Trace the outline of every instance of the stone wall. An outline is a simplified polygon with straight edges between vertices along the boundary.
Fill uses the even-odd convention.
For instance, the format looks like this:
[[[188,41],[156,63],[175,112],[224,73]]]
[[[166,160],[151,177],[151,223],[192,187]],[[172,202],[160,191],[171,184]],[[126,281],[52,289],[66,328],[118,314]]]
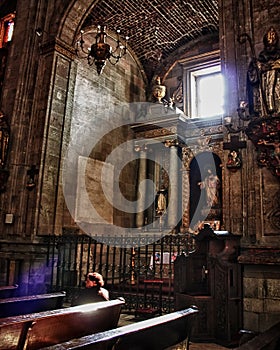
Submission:
[[[81,156],[90,157],[106,163],[106,158],[123,143],[132,138],[131,130],[126,126],[129,120],[133,121],[134,116],[129,114],[130,103],[137,101],[139,102],[144,100],[145,94],[144,85],[139,69],[130,56],[120,61],[116,66],[112,66],[108,62],[101,76],[97,76],[94,66],[90,68],[83,64],[79,63],[77,69],[71,125],[70,128],[70,143],[77,137],[77,141],[74,142],[77,147],[77,151]],[[134,199],[133,194],[136,194],[136,182],[137,170],[131,162],[122,174],[119,182],[115,180],[114,200],[117,200],[119,192],[117,188],[119,186],[124,191],[124,195],[128,198]],[[127,227],[133,226],[133,218],[130,214],[130,217],[114,208],[113,223]],[[114,172],[117,173],[116,164],[121,164],[124,153],[120,151],[115,153],[114,158]],[[130,146],[126,153],[127,159],[131,158],[133,150]],[[72,170],[74,178],[76,173],[75,169],[77,165],[73,164]]]
[[[279,266],[262,266],[246,265],[244,269],[244,280],[243,278],[244,290],[243,308],[244,316],[244,328],[255,331],[264,331],[280,320],[280,279]]]

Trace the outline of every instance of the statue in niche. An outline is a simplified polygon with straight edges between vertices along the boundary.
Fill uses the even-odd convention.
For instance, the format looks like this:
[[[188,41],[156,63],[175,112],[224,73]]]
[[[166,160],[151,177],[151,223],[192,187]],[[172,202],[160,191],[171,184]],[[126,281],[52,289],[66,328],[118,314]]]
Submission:
[[[156,211],[157,215],[161,216],[166,212],[167,206],[167,190],[163,187],[158,191],[157,196],[157,202]]]
[[[216,208],[220,207],[220,199],[219,190],[221,185],[221,181],[217,175],[213,173],[211,168],[207,168],[207,175],[203,181],[199,182],[198,183],[199,188],[205,190],[206,196],[206,203],[208,208]]]
[[[249,66],[247,78],[248,80],[248,93],[250,113],[264,116],[276,113],[280,113],[280,57],[279,38],[274,28],[272,26],[265,35],[263,39],[264,49],[260,52],[259,56],[252,61]]]

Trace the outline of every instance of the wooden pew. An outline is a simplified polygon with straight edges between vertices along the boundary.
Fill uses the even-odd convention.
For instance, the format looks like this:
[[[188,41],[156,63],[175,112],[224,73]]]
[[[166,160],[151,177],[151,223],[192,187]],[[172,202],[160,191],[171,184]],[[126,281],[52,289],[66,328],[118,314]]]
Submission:
[[[279,350],[280,348],[280,322],[278,322],[267,330],[261,333],[260,333],[237,348],[231,349],[234,350]]]
[[[105,301],[61,309],[11,317],[4,318],[0,319],[0,350],[33,350],[67,341],[71,339],[111,329],[117,326],[121,310],[121,306],[125,303],[123,299],[115,300]]]
[[[78,350],[107,350],[111,349],[118,350],[162,350],[186,341],[186,348],[189,349],[189,342],[193,320],[198,310],[195,306],[187,309],[156,317],[117,328],[111,330],[90,335],[78,339],[74,339],[54,346],[44,348],[44,350]]]
[[[67,293],[63,291],[64,292],[59,292],[53,293],[43,294],[28,296],[17,297],[7,298],[0,299],[0,318],[26,314],[57,309],[62,308],[63,304],[63,300]]]
[[[17,289],[18,289],[18,285],[16,284],[14,285],[0,286],[0,298],[7,298],[12,297],[14,296]]]

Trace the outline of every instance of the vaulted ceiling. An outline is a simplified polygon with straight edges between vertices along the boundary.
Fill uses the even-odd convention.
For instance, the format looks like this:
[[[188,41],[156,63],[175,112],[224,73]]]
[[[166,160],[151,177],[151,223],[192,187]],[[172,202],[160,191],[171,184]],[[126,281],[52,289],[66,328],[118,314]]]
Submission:
[[[219,28],[219,10],[218,6],[219,0],[96,0],[94,5],[90,13],[84,22],[83,27],[100,24],[102,22],[106,24],[109,30],[113,30],[120,29],[122,34],[129,37],[129,46],[142,64],[142,65],[149,81],[159,66],[170,54],[176,54],[178,48],[186,46],[191,42],[195,40],[206,40],[212,34],[217,35]],[[16,0],[4,0],[0,2],[0,11],[9,9],[10,11],[16,7]]]
[[[129,46],[137,56],[143,66],[148,78],[152,75],[160,61],[164,60],[168,56],[173,53],[180,47],[185,45],[191,41],[201,38],[212,33],[218,33],[219,12],[218,9],[218,0],[111,0],[99,0],[90,13],[83,26],[100,24],[100,22],[106,23],[109,29],[113,30],[120,29],[122,34],[129,37]]]

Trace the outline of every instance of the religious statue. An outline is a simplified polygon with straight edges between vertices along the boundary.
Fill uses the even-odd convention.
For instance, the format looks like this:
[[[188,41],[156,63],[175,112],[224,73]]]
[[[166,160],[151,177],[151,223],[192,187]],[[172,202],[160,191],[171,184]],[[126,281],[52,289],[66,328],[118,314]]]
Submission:
[[[227,164],[226,165],[229,170],[234,171],[235,171],[240,168],[242,164],[241,159],[239,154],[240,153],[235,150],[231,150],[228,155],[228,156]]]
[[[167,192],[165,188],[161,188],[158,192],[157,199],[156,213],[161,216],[166,212],[167,206]]]
[[[274,158],[277,162],[278,168],[280,165],[280,143],[278,138],[275,138],[275,140],[271,142],[270,142],[266,140],[259,140],[258,144],[261,145],[268,146],[272,146],[273,151],[271,152],[270,153],[271,158]]]
[[[220,205],[220,198],[219,191],[221,184],[221,182],[218,176],[214,174],[210,168],[208,168],[207,171],[207,175],[203,181],[197,183],[200,187],[200,189],[204,189],[206,193],[206,200],[207,206],[208,208],[219,207]]]
[[[265,35],[263,39],[264,49],[260,52],[259,56],[254,58],[249,67],[248,72],[248,88],[250,112],[253,114],[255,113],[261,116],[265,116],[280,112],[280,49],[278,45],[279,41],[279,38],[274,28],[272,26]]]

